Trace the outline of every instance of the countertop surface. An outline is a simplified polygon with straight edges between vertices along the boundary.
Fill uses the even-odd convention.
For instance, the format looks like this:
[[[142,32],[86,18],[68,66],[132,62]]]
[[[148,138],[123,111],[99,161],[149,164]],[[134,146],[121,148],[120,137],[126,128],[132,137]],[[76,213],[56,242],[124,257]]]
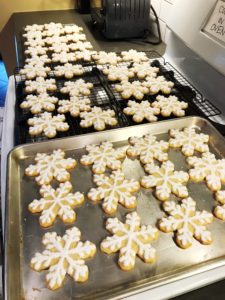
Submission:
[[[90,15],[81,15],[73,10],[66,10],[64,11],[50,11],[40,12],[18,13],[14,13],[1,33],[0,40],[1,44],[4,40],[4,44],[1,45],[1,52],[7,68],[8,74],[11,75],[15,66],[18,65],[22,65],[23,61],[23,54],[22,56],[23,49],[21,43],[21,33],[23,28],[28,24],[33,24],[35,23],[40,24],[52,22],[60,22],[66,24],[75,23],[78,25],[83,27],[88,40],[90,40],[96,50],[115,51],[120,51],[129,49],[144,50],[146,51],[151,50],[156,50],[161,56],[165,51],[165,44],[154,46],[145,43],[141,40],[121,41],[108,41],[102,36],[97,28],[93,27]],[[225,281],[222,281],[200,289],[175,298],[177,300],[209,300],[214,299],[219,300],[225,299]]]

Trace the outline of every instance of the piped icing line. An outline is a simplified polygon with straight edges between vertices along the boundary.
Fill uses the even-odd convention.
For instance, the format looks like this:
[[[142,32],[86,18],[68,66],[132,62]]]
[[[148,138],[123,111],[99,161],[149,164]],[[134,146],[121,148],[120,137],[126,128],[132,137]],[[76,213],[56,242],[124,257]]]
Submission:
[[[161,219],[159,223],[159,229],[164,232],[168,233],[171,232],[175,232],[175,236],[176,242],[178,246],[184,249],[189,248],[192,244],[193,237],[201,243],[205,245],[211,244],[213,240],[211,234],[207,229],[207,225],[213,222],[213,215],[205,210],[201,211],[196,211],[196,202],[190,197],[182,200],[181,204],[177,204],[173,201],[168,201],[164,202],[163,207],[165,211],[169,216]]]
[[[80,230],[76,227],[71,227],[73,228],[67,229],[63,237],[58,236],[56,232],[47,232],[43,237],[42,242],[46,249],[41,253],[37,252],[31,260],[30,263],[31,268],[37,271],[40,271],[48,269],[48,273],[46,276],[47,287],[52,290],[55,290],[61,287],[65,278],[66,274],[70,275],[76,282],[85,282],[88,278],[89,273],[88,268],[85,264],[85,260],[94,256],[96,252],[96,246],[92,243],[88,241],[82,242],[81,240],[80,242],[81,234]]]
[[[158,230],[150,225],[140,225],[140,218],[136,212],[133,212],[126,215],[126,220],[124,224],[116,218],[111,218],[107,219],[106,225],[106,229],[113,235],[103,240],[100,245],[101,249],[104,253],[109,254],[114,253],[119,251],[119,256],[118,263],[121,269],[127,271],[132,269],[135,265],[135,259],[137,254],[145,263],[153,263],[156,258],[156,250],[152,247],[151,242],[158,238]]]
[[[113,173],[109,176],[105,176],[104,174],[97,175],[96,173],[94,176],[94,181],[98,188],[92,188],[88,193],[88,199],[93,202],[97,202],[103,199],[102,209],[108,214],[112,214],[117,211],[118,203],[122,205],[127,208],[135,208],[137,204],[137,200],[133,193],[137,192],[140,188],[139,182],[133,179],[129,180],[125,179],[125,175],[119,170],[111,172]]]

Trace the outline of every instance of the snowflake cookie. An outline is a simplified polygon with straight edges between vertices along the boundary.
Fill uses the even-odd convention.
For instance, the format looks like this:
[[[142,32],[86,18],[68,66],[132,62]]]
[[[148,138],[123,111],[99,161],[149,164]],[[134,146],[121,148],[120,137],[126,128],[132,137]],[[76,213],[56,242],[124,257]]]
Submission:
[[[83,42],[87,41],[86,40],[86,35],[82,33],[78,33],[74,34],[67,34],[66,37],[68,42],[71,42],[75,44],[82,41]],[[70,43],[69,46],[71,45]]]
[[[125,158],[126,154],[126,153],[125,149],[121,148],[114,149],[112,143],[108,142],[104,142],[99,145],[88,145],[86,148],[87,152],[90,152],[86,155],[83,155],[80,160],[81,164],[86,165],[93,165],[92,170],[94,173],[99,174],[104,173],[107,167],[113,170],[116,170],[121,168],[121,159]]]
[[[25,170],[26,175],[31,177],[35,177],[36,182],[40,185],[48,185],[54,179],[60,182],[67,182],[70,178],[70,174],[67,170],[74,169],[77,163],[75,159],[69,158],[65,158],[65,152],[60,149],[54,150],[51,154],[39,153],[35,156],[35,160],[36,164],[28,166]]]
[[[149,90],[145,86],[144,87],[140,81],[133,81],[132,83],[127,81],[122,81],[121,84],[119,84],[115,85],[115,90],[120,93],[123,99],[128,99],[133,96],[134,98],[138,100],[142,100],[143,99],[145,94],[148,94]]]
[[[79,33],[83,31],[83,28],[78,26],[74,24],[72,25],[64,25],[64,26],[61,31],[61,34],[66,34]]]
[[[113,126],[117,125],[118,122],[116,118],[115,119],[115,114],[114,110],[109,109],[105,110],[103,110],[99,107],[94,106],[90,111],[86,112],[81,112],[80,115],[81,120],[80,125],[81,127],[86,128],[93,126],[95,130],[101,131],[105,129],[106,125]]]
[[[201,158],[193,156],[194,157],[188,157],[187,160],[188,164],[193,168],[189,170],[190,179],[194,181],[195,182],[200,182],[205,180],[208,187],[211,191],[217,191],[221,189],[221,184],[225,184],[225,159],[216,159],[214,154],[213,154],[209,152],[204,152],[206,153],[203,153]]]
[[[104,174],[94,175],[94,181],[98,188],[92,188],[87,195],[90,200],[95,203],[103,200],[102,207],[105,213],[110,214],[117,212],[118,202],[126,208],[135,208],[137,205],[137,201],[136,197],[131,194],[137,192],[140,188],[139,182],[133,179],[129,180],[125,179],[125,175],[119,170],[111,172],[113,173],[109,176],[105,176]]]
[[[48,91],[50,91],[51,92],[56,90],[57,88],[55,79],[46,79],[42,77],[37,77],[36,80],[29,80],[25,81],[25,92],[27,93],[31,93],[35,92],[39,94],[44,93]]]
[[[161,167],[157,166],[153,164],[146,164],[144,168],[146,172],[152,175],[144,176],[141,181],[141,185],[146,188],[151,188],[156,187],[155,193],[156,197],[161,201],[168,200],[171,194],[172,193],[176,195],[177,197],[184,198],[188,196],[188,191],[186,186],[183,185],[188,182],[189,178],[188,173],[181,171],[174,171],[174,165],[171,161],[167,161],[162,163]]]
[[[223,190],[219,191],[218,190],[215,194],[215,197],[217,201],[221,204],[223,204],[218,206],[214,209],[214,215],[218,218],[224,221],[225,219],[225,191]]]
[[[117,80],[121,81],[128,80],[130,78],[134,77],[134,72],[130,69],[126,67],[122,66],[123,67],[113,66],[108,67],[110,68],[106,68],[101,71],[106,75],[107,75],[109,81],[117,81]]]
[[[30,110],[32,114],[37,114],[43,111],[48,111],[50,112],[55,110],[55,105],[58,101],[58,98],[51,96],[46,93],[41,93],[43,94],[35,95],[28,95],[25,99],[20,105],[21,108],[24,109],[28,109]]]
[[[158,238],[158,230],[150,225],[141,225],[139,216],[135,211],[126,215],[126,220],[124,224],[116,218],[108,218],[106,224],[106,229],[114,236],[108,237],[102,241],[100,246],[102,251],[107,254],[115,253],[119,251],[119,256],[118,263],[121,269],[127,271],[132,269],[135,265],[136,254],[146,263],[153,263],[156,258],[156,250],[151,246],[151,242]]]
[[[45,66],[42,64],[38,65],[34,65],[26,64],[19,72],[20,74],[25,76],[27,80],[33,79],[37,77],[47,77],[48,73],[52,70],[49,67]]]
[[[46,277],[47,287],[52,290],[56,290],[57,288],[61,287],[65,278],[66,274],[68,274],[77,282],[84,282],[88,279],[89,273],[87,265],[85,265],[85,260],[94,256],[96,252],[96,246],[92,243],[88,241],[83,242],[79,239],[81,239],[81,234],[80,230],[76,227],[71,227],[73,228],[67,229],[64,237],[58,236],[56,232],[48,232],[44,234],[42,241],[43,245],[47,248],[41,253],[37,252],[31,260],[30,263],[31,268],[36,271],[40,271],[48,269],[49,271]]]
[[[56,77],[60,77],[63,76],[68,79],[70,79],[74,77],[75,76],[80,76],[84,73],[84,69],[83,69],[82,65],[76,64],[78,65],[73,65],[69,63],[67,63],[62,66],[56,66],[54,69],[54,74]]]
[[[92,55],[96,54],[96,51],[93,51],[86,50],[82,51],[76,51],[75,56],[76,54],[76,58],[79,62],[79,60],[83,61],[88,62],[92,61]]]
[[[174,85],[174,83],[170,81],[167,81],[164,76],[159,76],[155,78],[153,77],[146,77],[145,82],[143,82],[143,86],[147,87],[149,90],[150,94],[154,95],[155,94],[159,93],[160,91],[165,94],[170,94]]]
[[[31,57],[34,56],[45,55],[48,50],[48,48],[47,47],[43,47],[43,46],[38,45],[34,47],[29,46],[25,51],[26,56],[27,55],[30,55]]]
[[[93,84],[88,82],[85,82],[83,79],[79,79],[75,81],[68,81],[64,83],[64,87],[60,89],[60,92],[63,93],[68,94],[71,96],[77,96],[82,95],[87,96],[91,94],[91,89],[93,89]]]
[[[46,55],[42,55],[40,56],[34,56],[30,58],[26,58],[25,61],[25,63],[31,65],[35,66],[44,65],[50,63],[51,63],[51,59]]]
[[[172,96],[166,97],[160,95],[156,97],[156,100],[158,101],[154,101],[152,104],[153,107],[159,108],[162,116],[167,117],[171,116],[171,114],[176,115],[174,116],[180,117],[185,116],[185,110],[188,106],[188,103],[187,103],[183,101],[179,101],[179,100],[176,96]]]
[[[32,47],[41,46],[45,46],[45,41],[46,40],[42,39],[42,37],[40,37],[36,39],[30,39],[24,42],[24,44],[26,47],[30,47],[28,46]]]
[[[31,25],[26,25],[24,29],[26,32],[31,31],[35,32],[38,31],[42,31],[44,26],[44,25],[33,24]]]
[[[67,52],[67,54],[70,50],[69,46],[65,43],[54,43],[50,48],[49,46],[49,50],[55,53]]]
[[[81,111],[90,111],[91,109],[91,105],[90,107],[91,102],[90,99],[86,98],[79,98],[75,96],[73,97],[71,97],[70,100],[60,100],[58,103],[59,107],[58,108],[58,112],[61,113],[65,113],[70,112],[70,114],[71,116],[75,117],[79,116]]]
[[[71,44],[69,44],[69,46],[71,51],[84,51],[93,49],[93,47],[91,43],[90,42],[86,42],[78,41],[79,42],[75,42]]]
[[[143,101],[139,103],[129,100],[128,103],[128,107],[127,107],[122,111],[127,115],[132,115],[133,117],[133,121],[139,123],[143,121],[145,119],[150,122],[154,122],[157,121],[158,118],[155,116],[160,114],[160,109],[153,107],[151,107],[151,104],[147,101]]]
[[[42,133],[43,133],[43,135],[49,138],[52,138],[56,136],[57,132],[64,132],[69,130],[69,126],[67,122],[65,122],[65,116],[60,114],[52,116],[52,114],[48,112],[44,112],[38,116],[32,117],[34,118],[29,118],[27,122],[30,127],[29,128],[29,134],[32,136],[38,135]]]
[[[57,53],[53,53],[52,56],[52,62],[57,62],[57,63],[59,62],[64,64],[70,62],[75,62],[76,60],[76,58],[75,53],[71,53],[71,52],[68,53],[64,51],[63,52]]]
[[[155,78],[156,76],[157,78],[157,73],[159,72],[159,68],[155,67],[151,67],[148,61],[144,63],[135,63],[131,66],[133,67],[129,70],[131,70],[136,74],[139,79],[143,79],[147,76]]]
[[[68,181],[64,183],[60,183],[59,187],[55,190],[49,185],[43,185],[40,190],[40,195],[41,193],[42,198],[38,200],[34,200],[29,204],[28,208],[31,213],[41,213],[39,220],[41,227],[47,227],[52,226],[57,216],[59,216],[61,220],[65,223],[73,223],[76,218],[76,214],[73,209],[84,202],[84,196],[79,192],[71,193],[72,188],[72,184]]]
[[[139,52],[135,50],[132,49],[128,51],[122,51],[121,53],[123,61],[130,61],[136,63],[144,62],[149,60],[146,54],[147,53],[142,52]]]
[[[209,142],[209,135],[208,135],[201,133],[196,133],[196,129],[192,127],[187,127],[182,130],[177,129],[173,129],[169,131],[171,137],[172,137],[169,141],[170,146],[173,148],[181,148],[182,153],[186,156],[191,156],[193,155],[195,150],[202,153],[203,152],[208,152],[209,148],[207,144],[205,144]]]
[[[168,154],[169,144],[166,142],[162,140],[158,141],[156,137],[150,134],[148,134],[142,137],[129,137],[128,141],[130,145],[127,149],[127,155],[131,157],[139,157],[140,161],[144,164],[153,163],[155,159],[161,162],[168,160]]]
[[[192,198],[188,197],[188,198],[182,200],[181,205],[177,204],[173,201],[168,201],[163,204],[163,207],[169,216],[170,217],[165,217],[160,220],[159,225],[160,230],[167,233],[170,232],[176,232],[176,242],[181,248],[185,249],[191,246],[192,244],[193,237],[201,243],[207,245],[212,243],[212,239],[211,234],[207,229],[206,225],[207,225],[213,222],[213,215],[205,210],[201,211],[196,211],[196,202]]]
[[[97,64],[102,65],[108,64],[111,65],[116,65],[123,60],[114,52],[109,52],[109,53],[102,51],[101,51],[96,54],[95,53],[92,57],[96,62]]]
[[[53,37],[49,37],[45,38],[45,43],[48,45],[52,45],[56,44],[65,43],[67,44],[67,40],[66,36],[51,36]]]

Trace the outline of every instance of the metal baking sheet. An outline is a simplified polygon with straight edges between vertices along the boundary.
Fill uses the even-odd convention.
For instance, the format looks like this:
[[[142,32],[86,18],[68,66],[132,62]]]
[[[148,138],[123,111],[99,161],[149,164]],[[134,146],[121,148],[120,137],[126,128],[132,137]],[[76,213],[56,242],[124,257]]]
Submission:
[[[127,147],[127,139],[131,136],[141,136],[148,133],[154,134],[160,139],[168,139],[168,130],[175,128],[180,129],[187,126],[193,126],[210,135],[210,150],[216,154],[218,158],[225,157],[225,140],[220,134],[207,120],[197,117],[189,117],[179,119],[112,130],[105,132],[89,134],[78,137],[72,137],[32,144],[23,145],[16,148],[11,152],[8,158],[8,177],[7,188],[5,274],[5,299],[16,300],[45,299],[49,300],[86,299],[118,299],[181,279],[221,266],[225,265],[225,223],[217,219],[209,227],[214,239],[211,245],[205,246],[194,240],[191,248],[184,250],[175,245],[173,235],[160,232],[159,239],[153,245],[157,251],[157,261],[152,264],[145,264],[137,256],[135,268],[129,272],[122,271],[117,265],[118,253],[109,256],[99,251],[99,244],[109,234],[106,230],[104,225],[108,216],[102,211],[101,204],[93,204],[87,199],[81,207],[76,209],[77,219],[73,225],[64,225],[59,219],[50,229],[42,229],[38,222],[39,214],[33,215],[28,212],[27,206],[34,199],[40,199],[38,186],[33,179],[25,176],[24,171],[27,166],[32,163],[37,152],[43,152],[48,153],[55,149],[61,148],[65,151],[67,156],[79,159],[85,152],[84,146],[108,140],[113,142],[115,147],[122,146]],[[89,269],[89,280],[84,284],[76,283],[67,274],[63,286],[54,292],[46,289],[45,278],[47,271],[35,272],[29,266],[30,260],[36,252],[45,250],[40,240],[46,231],[55,231],[62,236],[66,229],[74,225],[82,231],[82,240],[89,240],[95,243],[98,249],[95,257],[87,262]],[[155,225],[164,214],[161,208],[161,202],[155,199],[151,189],[142,188],[137,195],[138,199],[137,211],[141,218],[143,224],[150,224]],[[207,189],[205,183],[193,183],[189,182],[188,187],[190,196],[197,202],[197,209],[202,210],[212,211],[216,204],[213,197],[213,193]],[[71,173],[71,178],[74,188],[86,194],[94,185],[92,181],[92,173],[89,167],[78,165]],[[128,178],[140,179],[145,173],[138,160],[126,158],[123,163],[123,170]],[[169,157],[175,164],[177,170],[188,170],[185,158],[179,150],[170,150]],[[131,211],[120,206],[115,216],[124,221],[125,214]],[[170,200],[178,200],[174,195]]]

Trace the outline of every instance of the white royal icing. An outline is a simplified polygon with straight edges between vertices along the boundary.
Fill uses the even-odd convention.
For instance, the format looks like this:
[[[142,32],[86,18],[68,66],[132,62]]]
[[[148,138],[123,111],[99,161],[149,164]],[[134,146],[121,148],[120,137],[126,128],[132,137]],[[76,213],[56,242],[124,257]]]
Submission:
[[[76,61],[76,58],[75,53],[74,53],[63,51],[64,52],[57,53],[53,53],[52,56],[52,62],[56,62],[65,63],[72,62]]]
[[[63,76],[68,79],[70,79],[74,77],[75,76],[80,76],[84,73],[84,69],[83,69],[82,65],[76,64],[78,65],[73,65],[69,63],[67,63],[61,66],[56,66],[54,69],[54,75],[58,77]]]
[[[94,173],[100,174],[105,172],[106,168],[107,167],[113,170],[116,170],[121,168],[121,159],[125,158],[126,154],[126,153],[125,149],[121,148],[114,149],[112,143],[108,142],[104,142],[99,145],[88,145],[86,148],[88,154],[82,156],[80,162],[84,165],[93,165],[92,169]]]
[[[141,100],[145,97],[143,96],[149,92],[149,90],[145,86],[144,87],[140,81],[127,82],[129,81],[122,81],[121,84],[119,84],[115,85],[115,90],[120,93],[123,99],[128,99],[133,96],[134,98],[138,100]]]
[[[26,96],[25,100],[20,104],[20,107],[23,109],[28,109],[30,110],[32,114],[37,114],[43,111],[54,111],[55,109],[55,105],[58,101],[58,98],[51,96],[46,93],[41,93],[43,94],[35,95],[30,95]]]
[[[141,181],[142,185],[147,188],[151,188],[156,187],[156,196],[159,200],[164,201],[168,199],[172,193],[179,197],[184,198],[188,196],[188,191],[186,186],[183,185],[188,182],[189,178],[188,173],[181,171],[174,171],[174,165],[171,161],[167,161],[162,163],[161,167],[156,166],[153,164],[149,164],[145,165],[145,171],[152,175],[143,177]]]
[[[52,154],[40,153],[36,154],[35,160],[36,164],[28,166],[25,171],[26,176],[34,176],[36,181],[39,185],[49,184],[53,179],[54,177],[57,181],[62,182],[64,182],[70,179],[70,173],[66,170],[74,168],[77,164],[75,159],[69,158],[65,158],[65,152],[60,149],[52,151]]]
[[[142,137],[132,137],[128,139],[128,141],[131,146],[129,146],[127,150],[127,154],[132,157],[139,157],[140,160],[143,164],[152,163],[154,162],[154,158],[162,162],[163,161],[168,160],[168,154],[169,144],[166,142],[162,140],[158,141],[156,137],[150,134],[148,134]]]
[[[159,115],[160,111],[158,108],[151,107],[151,105],[147,100],[142,102],[138,103],[134,101],[129,100],[128,103],[128,107],[127,107],[122,111],[127,115],[131,115],[133,116],[133,120],[138,123],[143,121],[145,119],[150,122],[154,122],[158,120],[159,119],[155,116],[158,115]]]
[[[74,193],[70,193],[72,189],[72,184],[68,181],[64,183],[60,183],[59,187],[55,190],[49,185],[43,185],[40,190],[40,194],[42,195],[42,198],[38,200],[34,200],[28,205],[29,210],[33,213],[41,213],[39,220],[41,226],[46,227],[51,226],[54,222],[58,215],[62,221],[66,223],[70,223],[74,222],[76,218],[76,212],[72,209],[84,202],[84,196],[79,192]]]
[[[164,210],[168,213],[169,217],[165,217],[160,221],[159,226],[160,229],[166,232],[176,231],[176,238],[179,246],[183,248],[187,248],[191,246],[193,237],[200,242],[204,244],[208,244],[212,242],[211,233],[207,230],[206,225],[210,224],[213,220],[212,214],[206,211],[196,211],[196,203],[191,197],[181,200],[181,205],[176,203],[172,201],[165,202],[163,206]]]
[[[93,47],[91,43],[90,42],[86,42],[78,41],[76,43],[74,39],[74,43],[70,44],[69,45],[70,50],[73,51],[82,51],[91,50]]]
[[[19,72],[20,74],[25,76],[27,80],[28,79],[33,79],[37,77],[47,77],[48,73],[52,70],[49,67],[45,66],[41,63],[42,64],[36,65],[26,64]]]
[[[68,229],[63,237],[58,236],[56,232],[47,232],[43,237],[42,243],[47,248],[41,253],[37,252],[31,260],[30,264],[33,269],[37,271],[48,269],[48,273],[46,277],[47,285],[49,288],[53,290],[61,286],[65,278],[66,274],[69,274],[75,281],[80,282],[88,280],[88,268],[85,264],[85,259],[92,258],[95,254],[96,250],[96,246],[92,243],[88,241],[82,242],[80,240],[81,235],[80,231],[77,227],[73,227]]]
[[[109,218],[107,221],[106,229],[114,235],[110,237],[108,237],[101,242],[101,250],[109,254],[114,253],[120,251],[119,259],[118,262],[121,268],[125,270],[129,270],[133,268],[135,264],[135,259],[137,254],[144,262],[153,262],[155,259],[156,253],[155,249],[151,246],[151,242],[157,239],[158,235],[157,229],[149,225],[140,225],[140,218],[136,212],[132,212],[134,213],[127,214],[125,224],[119,221],[118,218]]]
[[[172,137],[169,141],[170,146],[174,148],[181,148],[182,153],[186,156],[191,156],[193,155],[195,150],[199,152],[208,152],[209,148],[207,144],[205,144],[209,142],[209,135],[208,135],[201,133],[196,133],[195,129],[191,127],[187,127],[182,130],[174,129],[170,130],[170,136]]]
[[[152,106],[160,109],[161,115],[167,117],[172,115],[170,114],[172,114],[178,117],[181,117],[185,115],[185,110],[188,106],[188,103],[187,103],[183,101],[179,101],[179,100],[176,96],[172,96],[166,97],[160,95],[156,97],[156,101],[152,103]]]
[[[94,175],[94,181],[98,187],[97,188],[93,188],[88,192],[88,197],[91,201],[95,202],[103,200],[103,204],[102,205],[103,209],[106,213],[111,214],[115,213],[117,209],[119,203],[127,208],[135,208],[137,204],[137,200],[135,196],[132,195],[132,193],[137,192],[140,188],[139,182],[133,179],[129,180],[125,179],[125,175],[119,170],[111,172],[113,173],[108,177],[103,174],[99,175]]]
[[[95,128],[93,129],[100,130],[98,131],[104,130],[106,125],[113,126],[115,126],[118,122],[116,118],[115,119],[115,114],[114,110],[111,109],[103,110],[99,107],[94,106],[90,111],[86,112],[81,112],[80,115],[81,120],[80,125],[82,127],[87,128],[92,126]]]
[[[213,154],[209,152],[204,152],[206,153],[203,153],[201,158],[193,156],[194,157],[188,157],[187,160],[188,164],[193,168],[189,170],[189,174],[191,179],[198,182],[203,181],[205,180],[207,185],[209,189],[213,191],[217,191],[221,189],[221,183],[225,183],[225,159],[216,159],[214,154]]]
[[[107,68],[105,68],[102,70],[105,75],[107,75],[109,81],[114,81],[121,80],[119,81],[128,80],[130,78],[134,77],[134,72],[129,69],[128,67],[124,66],[111,66]]]
[[[46,136],[46,137],[51,138],[56,136],[57,132],[63,132],[68,130],[69,126],[67,122],[65,122],[65,116],[60,114],[52,116],[52,114],[48,112],[44,112],[38,116],[28,119],[27,123],[30,127],[29,128],[29,134],[32,135],[38,135],[42,133]]]

